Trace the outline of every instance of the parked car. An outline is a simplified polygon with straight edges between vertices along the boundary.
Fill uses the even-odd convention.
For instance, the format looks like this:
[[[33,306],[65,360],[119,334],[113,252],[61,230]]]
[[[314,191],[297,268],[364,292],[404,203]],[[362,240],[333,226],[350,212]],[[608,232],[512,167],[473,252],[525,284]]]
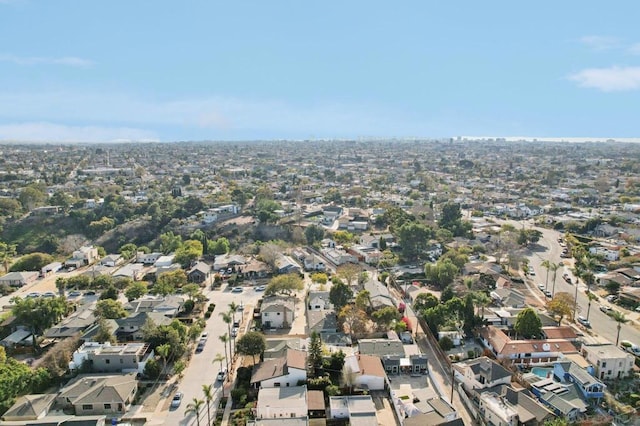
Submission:
[[[71,298],[73,298],[81,296],[81,292],[79,291],[72,291],[68,293],[68,297]]]
[[[225,369],[223,369],[218,372],[216,380],[219,381],[223,381],[225,378],[227,374],[227,370]]]
[[[545,290],[545,296],[549,298],[551,298],[553,295],[551,291],[547,290],[546,292]]]
[[[262,285],[255,287],[255,291],[264,291],[266,288],[266,286]]]
[[[590,328],[591,326],[590,322],[584,317],[582,316],[578,316],[577,320],[578,322],[579,323],[585,327]]]
[[[55,298],[56,296],[57,295],[53,292],[50,291],[48,292],[43,293],[42,297],[47,298]]]
[[[606,305],[601,305],[599,308],[601,311],[609,315],[613,310],[610,306]]]
[[[534,269],[530,269],[529,271],[529,275],[531,276],[535,276],[536,274]]]
[[[238,327],[234,327],[231,332],[231,336],[234,337],[236,337],[238,334],[239,329]]]
[[[240,326],[240,320],[235,320],[233,324],[233,327],[236,328]]]
[[[607,301],[611,303],[612,303],[618,299],[618,296],[614,295],[608,295],[606,298]]]
[[[201,353],[204,349],[206,342],[206,340],[202,340],[202,338],[198,343],[196,349],[196,353]]]
[[[95,296],[96,294],[96,292],[92,290],[88,291],[87,291],[83,294],[86,296]]]
[[[183,393],[181,392],[176,392],[171,402],[171,408],[178,408],[180,405],[183,397]]]
[[[200,340],[205,340],[205,342],[208,338],[208,332],[203,332],[201,335]]]
[[[572,282],[572,280],[569,274],[568,273],[564,273],[563,275],[563,279],[568,283],[571,284]]]
[[[30,292],[24,297],[29,298],[37,298],[41,296],[39,292]]]
[[[241,293],[243,292],[243,288],[241,287],[234,287],[232,290],[233,293]]]
[[[545,287],[545,285],[543,284],[538,284],[538,288],[542,291],[544,291]]]

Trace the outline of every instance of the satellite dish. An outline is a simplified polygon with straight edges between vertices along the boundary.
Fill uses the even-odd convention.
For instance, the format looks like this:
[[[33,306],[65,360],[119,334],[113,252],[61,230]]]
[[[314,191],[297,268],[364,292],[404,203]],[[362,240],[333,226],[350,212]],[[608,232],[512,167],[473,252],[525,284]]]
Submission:
[[[545,343],[542,345],[542,349],[545,351],[550,351],[550,344],[546,343]]]

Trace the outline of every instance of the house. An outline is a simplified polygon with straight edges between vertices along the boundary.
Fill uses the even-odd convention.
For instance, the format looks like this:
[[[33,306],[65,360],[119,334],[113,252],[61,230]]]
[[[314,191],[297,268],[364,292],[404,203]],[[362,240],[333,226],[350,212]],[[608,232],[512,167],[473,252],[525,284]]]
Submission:
[[[324,260],[320,257],[314,254],[309,254],[300,259],[302,260],[304,269],[308,271],[326,271],[326,266]]]
[[[307,334],[311,334],[312,332],[323,333],[333,333],[337,332],[337,317],[335,312],[332,308],[327,310],[307,310],[306,314],[307,316]]]
[[[358,342],[358,349],[359,353],[367,355],[374,355],[380,357],[382,357],[386,355],[404,357],[405,353],[403,342],[398,339],[381,339],[377,338],[375,339],[360,339]]]
[[[141,263],[147,265],[153,265],[162,255],[162,253],[160,252],[149,253],[137,252],[136,255],[136,263]]]
[[[72,408],[77,416],[103,414],[117,416],[123,415],[129,408],[137,391],[137,382],[135,372],[119,375],[82,375],[71,381],[59,392],[55,399],[58,405]]]
[[[294,273],[301,274],[301,269],[300,265],[295,262],[290,256],[281,255],[276,258],[275,263],[275,269],[278,274],[285,274]]]
[[[585,399],[599,399],[604,397],[604,393],[606,386],[591,374],[595,372],[591,366],[589,368],[590,371],[586,370],[570,360],[566,361],[557,361],[553,364],[554,370],[554,377],[558,378],[561,383],[575,383]]]
[[[142,277],[144,266],[139,263],[129,263],[120,268],[112,274],[113,278],[127,278],[131,279],[135,281],[139,281]]]
[[[452,365],[456,371],[456,376],[466,390],[469,391],[489,388],[503,384],[509,385],[511,382],[512,373],[497,362],[485,356]]]
[[[129,317],[117,319],[118,328],[116,334],[119,341],[142,341],[144,337],[142,330],[147,321],[151,321],[155,326],[168,325],[173,321],[162,313],[152,312],[139,312],[129,316]]]
[[[215,257],[213,268],[215,271],[231,268],[235,270],[240,266],[247,263],[245,257],[241,255],[222,254]]]
[[[256,419],[281,419],[302,418],[306,419],[308,415],[307,392],[306,386],[293,386],[289,387],[261,388],[258,393],[258,397],[255,410]]]
[[[172,318],[176,316],[184,304],[184,298],[178,295],[170,295],[166,296],[156,295],[157,296],[147,295],[127,303],[122,306],[130,315],[135,313],[144,312],[152,312],[161,313],[166,316]]]
[[[600,245],[596,246],[589,247],[589,253],[595,256],[602,257],[608,261],[613,262],[619,260],[620,256],[620,248],[616,246],[603,246]]]
[[[326,417],[326,407],[324,397],[324,392],[321,390],[307,390],[307,396],[308,416],[311,418],[322,418]]]
[[[159,256],[153,265],[157,268],[163,267],[167,267],[171,266],[174,262],[173,263],[175,256],[174,254],[169,254],[171,255],[165,255]]]
[[[321,251],[322,255],[335,265],[338,266],[348,263],[357,263],[357,258],[343,250],[335,248],[323,248]]]
[[[360,354],[345,357],[343,372],[344,376],[351,386],[358,389],[370,390],[381,390],[385,389],[386,381],[386,375],[385,370],[379,357]]]
[[[290,327],[294,320],[295,306],[295,302],[292,298],[288,298],[279,296],[273,296],[262,299],[263,301],[260,312],[263,327],[267,329],[272,328],[285,328]]]
[[[31,394],[18,397],[15,403],[6,411],[2,417],[3,421],[26,422],[30,420],[37,420],[46,416],[54,403],[56,396],[55,394]]]
[[[306,352],[292,349],[287,349],[285,356],[277,358],[268,359],[254,367],[250,383],[256,388],[291,387],[296,386],[301,381],[306,381],[307,377],[306,368]]]
[[[453,407],[445,400],[441,398],[431,398],[423,402],[416,404],[407,402],[400,400],[396,401],[400,408],[401,412],[404,412],[407,417],[403,421],[403,426],[422,426],[426,425],[433,426],[464,426],[464,421],[459,417]]]
[[[502,386],[497,389],[503,393],[498,393],[490,391],[481,393],[479,397],[479,411],[482,417],[487,424],[496,425],[538,425],[542,426],[546,421],[551,420],[555,417],[553,413],[535,400],[524,390],[515,390],[509,386]]]
[[[538,399],[543,404],[551,410],[555,415],[565,418],[571,422],[576,420],[580,416],[587,412],[588,405],[582,398],[575,384],[563,384],[556,382],[551,378],[534,381],[531,385],[531,391]]]
[[[65,318],[57,324],[45,331],[44,336],[50,339],[62,339],[73,336],[84,331],[90,327],[95,323],[96,318],[93,312],[93,307],[87,307],[89,308],[79,310]]]
[[[525,307],[525,295],[519,291],[511,288],[503,287],[502,288],[498,287],[490,293],[491,298],[499,305],[504,307],[517,308],[521,308]]]
[[[386,307],[396,307],[396,304],[389,291],[387,287],[378,281],[376,280],[369,280],[364,283],[364,289],[369,291],[369,298],[372,308],[375,310]]]
[[[623,378],[631,376],[633,372],[635,357],[616,346],[612,344],[596,345],[590,345],[584,344],[581,351],[585,359],[595,367],[595,376],[602,380],[611,380]]]
[[[89,265],[95,263],[99,257],[97,248],[92,246],[83,246],[73,252],[71,258],[65,261],[65,266],[72,266],[77,268],[83,266]]]
[[[59,271],[63,266],[61,262],[53,262],[46,265],[41,268],[40,274],[43,278],[51,274]]]
[[[352,396],[329,396],[329,419],[348,419],[350,425],[375,425],[380,424],[377,419],[375,405],[370,395]]]
[[[0,278],[0,284],[4,284],[13,287],[21,287],[25,285],[29,284],[37,280],[39,276],[39,272],[27,271],[23,271],[19,272],[10,272],[1,277]]]
[[[119,265],[123,263],[124,261],[123,257],[119,254],[110,254],[100,259],[100,264],[106,266],[110,267],[114,267]]]
[[[144,343],[130,343],[118,345],[112,345],[107,342],[103,343],[91,342],[86,342],[72,354],[72,360],[69,364],[69,370],[74,371],[86,365],[92,372],[119,372],[126,373],[133,372],[139,374],[143,373],[148,359],[153,356],[153,352],[148,353],[149,346]]]
[[[576,347],[570,342],[564,339],[524,340],[513,340],[499,328],[492,326],[485,326],[480,331],[480,339],[484,346],[493,352],[497,359],[502,360],[508,360],[513,364],[526,364],[549,363],[557,360],[567,354],[577,353]]]
[[[306,344],[304,339],[296,338],[268,338],[266,341],[266,348],[263,355],[263,359],[268,359],[285,357],[288,349],[303,350]]]
[[[413,375],[420,374],[426,374],[428,370],[428,360],[426,356],[422,354],[412,354],[407,357],[403,357],[396,355],[386,355],[380,358],[387,375],[404,373]]]
[[[204,262],[198,261],[187,273],[187,277],[189,281],[194,283],[207,285],[211,278],[211,273],[212,269],[210,265]]]

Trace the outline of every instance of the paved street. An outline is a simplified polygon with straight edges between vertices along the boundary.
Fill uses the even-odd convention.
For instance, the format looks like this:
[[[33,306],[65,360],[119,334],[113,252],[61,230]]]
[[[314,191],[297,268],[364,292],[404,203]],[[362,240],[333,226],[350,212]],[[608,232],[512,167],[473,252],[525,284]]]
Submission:
[[[555,292],[567,292],[574,296],[577,288],[577,297],[579,309],[578,315],[587,316],[588,299],[585,293],[586,285],[580,281],[577,285],[577,280],[571,271],[572,259],[564,259],[559,256],[562,250],[558,242],[558,238],[561,234],[554,230],[535,227],[544,235],[537,244],[544,247],[544,251],[532,252],[529,257],[531,267],[533,267],[536,274],[533,278],[534,283],[530,289],[544,299],[544,296],[537,286],[539,284],[546,284],[547,270],[542,266],[542,262],[547,259],[557,264],[563,261],[566,266],[561,266],[557,271],[555,283]],[[602,299],[592,301],[589,317],[592,327],[591,332],[595,335],[615,343],[617,331],[617,323],[609,316],[599,310],[600,305],[610,305],[615,309],[627,314],[627,318],[632,321],[621,326],[620,340],[629,340],[640,344],[640,330],[638,325],[639,313],[626,311],[618,306],[609,303]],[[553,272],[549,271],[548,289],[554,291]],[[569,284],[562,278],[565,271],[571,276],[573,284]],[[522,222],[510,221],[515,225],[522,225]],[[527,227],[532,226],[527,223]]]
[[[217,353],[225,354],[224,346],[218,337],[228,332],[227,326],[219,314],[228,310],[228,305],[233,302],[237,304],[243,303],[245,306],[244,319],[240,326],[241,332],[245,330],[256,302],[262,296],[262,292],[257,292],[251,287],[245,287],[243,293],[233,293],[224,285],[222,290],[205,290],[205,294],[216,306],[212,316],[207,322],[206,331],[210,335],[202,353],[194,353],[188,367],[185,369],[183,377],[178,385],[177,389],[185,394],[179,408],[161,412],[159,417],[157,414],[154,420],[154,424],[187,425],[195,424],[195,416],[185,416],[186,407],[194,398],[203,399],[202,384],[214,384],[215,394],[212,403],[212,414],[215,408],[221,396],[221,382],[216,382],[216,376],[219,370],[219,363],[211,364]],[[206,405],[204,405],[199,418],[206,420]],[[237,320],[240,315],[239,311],[236,315]]]

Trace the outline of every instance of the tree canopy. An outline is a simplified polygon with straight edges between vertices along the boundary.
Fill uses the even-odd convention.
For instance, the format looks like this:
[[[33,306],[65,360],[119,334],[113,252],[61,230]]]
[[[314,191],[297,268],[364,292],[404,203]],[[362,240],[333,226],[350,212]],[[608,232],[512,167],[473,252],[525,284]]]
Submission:
[[[249,331],[238,339],[236,342],[236,352],[244,355],[248,355],[253,357],[253,361],[255,365],[255,356],[257,355],[261,356],[264,352],[266,348],[266,341],[264,336],[262,333],[255,331]]]
[[[287,274],[277,276],[271,279],[265,291],[265,296],[276,295],[276,294],[285,295],[289,296],[296,292],[304,289],[304,285],[302,280],[298,274]]]
[[[330,301],[335,307],[336,311],[340,311],[344,306],[348,304],[353,297],[353,292],[350,287],[341,281],[332,284],[330,291],[329,297]]]
[[[539,336],[541,332],[542,324],[540,319],[538,315],[534,309],[530,308],[526,308],[517,315],[516,321],[514,325],[514,330],[524,337],[527,338],[531,338]]]

